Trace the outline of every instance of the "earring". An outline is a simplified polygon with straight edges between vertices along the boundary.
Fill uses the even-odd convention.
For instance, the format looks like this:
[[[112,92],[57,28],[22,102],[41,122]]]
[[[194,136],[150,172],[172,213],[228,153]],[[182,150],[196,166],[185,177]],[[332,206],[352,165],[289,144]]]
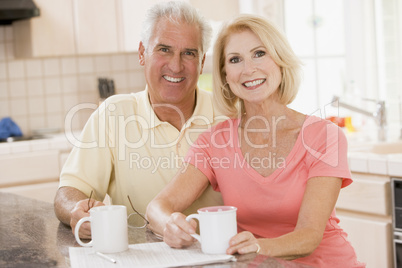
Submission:
[[[231,89],[229,89],[225,86],[229,84],[227,82],[221,86],[222,90],[222,93],[225,99],[230,100],[234,99],[235,98],[234,94],[229,90]]]

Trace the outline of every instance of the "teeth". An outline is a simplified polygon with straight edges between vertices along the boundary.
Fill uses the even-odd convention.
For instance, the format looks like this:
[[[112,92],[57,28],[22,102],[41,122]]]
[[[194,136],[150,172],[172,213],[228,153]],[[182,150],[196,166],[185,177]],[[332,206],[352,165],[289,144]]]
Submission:
[[[168,76],[163,76],[166,80],[170,82],[177,83],[182,81],[184,80],[183,76],[182,78],[176,78]]]
[[[261,80],[257,80],[250,82],[249,82],[243,84],[247,87],[250,87],[255,86],[261,84],[266,80],[264,79],[259,79]]]

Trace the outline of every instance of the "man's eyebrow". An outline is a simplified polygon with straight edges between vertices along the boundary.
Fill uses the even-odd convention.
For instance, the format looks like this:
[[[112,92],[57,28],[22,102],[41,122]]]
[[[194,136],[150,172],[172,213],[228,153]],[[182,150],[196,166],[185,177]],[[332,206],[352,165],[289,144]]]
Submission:
[[[173,47],[162,43],[159,44],[158,45],[157,43],[156,48],[164,47],[169,48]]]
[[[199,50],[198,49],[194,49],[188,48],[184,50],[188,52],[194,52],[192,53],[198,54],[199,52]]]

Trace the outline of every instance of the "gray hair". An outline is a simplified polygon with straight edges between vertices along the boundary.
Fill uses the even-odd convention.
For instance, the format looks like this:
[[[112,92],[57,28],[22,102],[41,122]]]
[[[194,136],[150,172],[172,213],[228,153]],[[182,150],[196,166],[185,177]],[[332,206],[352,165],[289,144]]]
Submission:
[[[146,50],[148,47],[149,41],[153,34],[155,26],[160,18],[166,18],[173,22],[180,23],[184,21],[189,24],[194,24],[199,26],[201,37],[202,42],[201,46],[202,53],[206,53],[210,45],[212,33],[212,29],[208,21],[203,17],[199,11],[189,4],[185,2],[181,1],[171,1],[167,2],[162,2],[155,5],[149,9],[146,14],[146,17],[142,25],[141,40]]]

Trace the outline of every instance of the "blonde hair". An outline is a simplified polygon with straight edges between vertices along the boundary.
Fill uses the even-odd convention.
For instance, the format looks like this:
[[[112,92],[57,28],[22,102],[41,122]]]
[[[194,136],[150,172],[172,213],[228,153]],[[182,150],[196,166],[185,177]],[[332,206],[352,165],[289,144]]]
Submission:
[[[241,15],[230,21],[223,26],[216,39],[213,52],[213,88],[215,107],[219,108],[224,114],[231,117],[235,117],[244,111],[244,102],[233,93],[226,81],[225,63],[226,61],[224,51],[229,38],[231,34],[241,32],[245,30],[250,30],[259,38],[266,48],[269,54],[276,64],[280,67],[282,75],[281,83],[278,90],[280,102],[285,105],[291,103],[295,98],[297,94],[301,80],[301,62],[293,51],[286,38],[276,27],[276,26],[264,18],[254,15]]]

